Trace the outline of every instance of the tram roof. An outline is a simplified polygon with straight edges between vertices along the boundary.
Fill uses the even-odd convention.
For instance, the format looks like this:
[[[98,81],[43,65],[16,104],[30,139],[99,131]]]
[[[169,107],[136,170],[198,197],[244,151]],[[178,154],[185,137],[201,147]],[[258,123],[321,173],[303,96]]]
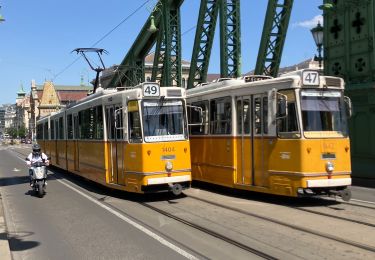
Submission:
[[[62,108],[60,111],[52,113],[49,115],[37,121],[41,121],[45,118],[59,116],[60,113],[69,110],[69,111],[78,109],[79,110],[89,107],[96,103],[101,105],[103,98],[108,98],[107,100],[112,97],[115,102],[121,100],[125,95],[127,99],[142,99],[142,86],[145,84],[153,84],[151,83],[158,84],[153,82],[145,82],[136,86],[127,88],[112,88],[108,89],[98,88],[96,92],[83,98],[79,100],[75,103],[70,106]],[[185,89],[179,87],[169,86],[164,87],[160,87],[160,95],[165,97],[176,98],[186,98]],[[180,92],[176,94],[176,90],[180,90]]]
[[[300,70],[284,74],[279,77],[275,78],[265,76],[261,75],[252,75],[234,79],[219,79],[215,81],[201,84],[191,89],[187,90],[187,97],[195,97],[200,96],[206,94],[212,94],[217,92],[221,92],[232,91],[251,87],[253,89],[259,92],[265,90],[269,90],[273,88],[279,89],[292,88],[298,88],[303,87],[302,82],[303,71],[314,71],[310,69],[306,69],[304,70]],[[344,89],[344,80],[338,77],[326,76],[319,75],[320,83],[318,87],[330,87]]]

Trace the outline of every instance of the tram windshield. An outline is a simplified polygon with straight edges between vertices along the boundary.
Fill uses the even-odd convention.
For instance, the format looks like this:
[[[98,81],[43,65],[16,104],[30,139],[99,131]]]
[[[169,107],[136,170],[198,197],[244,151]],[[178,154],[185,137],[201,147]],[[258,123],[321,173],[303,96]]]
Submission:
[[[343,137],[348,135],[347,127],[347,120],[342,92],[341,91],[323,90],[303,90],[301,93],[301,104],[302,120],[305,137],[309,138],[330,137]]]
[[[177,140],[183,140],[187,138],[186,133],[185,114],[182,100],[146,100],[142,102],[143,112],[143,124],[144,138],[146,142],[172,141]]]

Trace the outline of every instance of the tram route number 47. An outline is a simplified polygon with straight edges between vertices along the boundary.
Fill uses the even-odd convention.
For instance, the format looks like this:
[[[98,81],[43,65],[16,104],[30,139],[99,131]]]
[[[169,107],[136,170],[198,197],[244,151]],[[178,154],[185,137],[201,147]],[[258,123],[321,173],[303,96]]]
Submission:
[[[318,85],[320,84],[319,79],[319,73],[316,71],[303,71],[302,77],[303,83],[303,85]]]
[[[160,89],[159,85],[155,84],[145,84],[143,87],[143,96],[148,97],[156,97],[160,96]]]

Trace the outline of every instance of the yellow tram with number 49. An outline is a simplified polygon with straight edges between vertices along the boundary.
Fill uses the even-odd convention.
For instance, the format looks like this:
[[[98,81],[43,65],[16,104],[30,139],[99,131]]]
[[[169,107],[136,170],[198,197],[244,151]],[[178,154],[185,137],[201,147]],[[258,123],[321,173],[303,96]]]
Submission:
[[[45,152],[51,156],[52,165],[76,174],[109,187],[132,192],[144,193],[148,192],[171,191],[177,195],[184,189],[190,187],[191,179],[190,149],[189,145],[186,112],[186,94],[185,89],[174,87],[160,87],[157,83],[147,82],[128,89],[99,89],[93,94],[81,100],[76,104],[37,121],[37,141]]]
[[[193,180],[197,180],[239,189],[296,197],[298,196],[339,195],[345,200],[349,200],[351,196],[350,191],[347,187],[351,185],[351,167],[347,120],[351,113],[351,100],[344,96],[344,82],[341,78],[324,76],[313,70],[303,70],[287,74],[277,78],[262,76],[248,76],[238,79],[219,79],[211,83],[205,83],[187,91],[187,100],[190,105],[202,108],[203,120],[193,111],[189,112],[192,171]]]

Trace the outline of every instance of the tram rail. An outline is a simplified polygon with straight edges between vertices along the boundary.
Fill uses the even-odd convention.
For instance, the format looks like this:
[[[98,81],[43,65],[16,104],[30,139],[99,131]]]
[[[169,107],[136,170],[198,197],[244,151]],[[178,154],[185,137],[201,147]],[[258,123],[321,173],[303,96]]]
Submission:
[[[206,228],[202,226],[186,220],[179,217],[161,209],[146,203],[139,203],[142,205],[165,216],[173,219],[179,222],[210,235],[226,242],[242,249],[265,259],[271,259],[269,260],[277,259],[279,258],[274,257],[271,255],[244,244],[230,238],[214,231]]]
[[[332,218],[341,220],[346,221],[363,225],[371,227],[375,227],[375,224],[370,223],[362,221],[339,216],[330,214],[317,211],[305,208],[296,207],[292,207],[292,208],[297,210],[306,212],[322,216],[324,216]]]
[[[369,251],[375,253],[375,247],[373,246],[361,243],[351,240],[342,238],[334,235],[328,234],[318,231],[303,227],[282,221],[273,218],[250,212],[215,202],[192,195],[188,195],[187,197],[209,204],[233,211],[249,216],[253,217],[273,223],[277,224],[310,234],[318,236],[348,245],[352,246]]]

